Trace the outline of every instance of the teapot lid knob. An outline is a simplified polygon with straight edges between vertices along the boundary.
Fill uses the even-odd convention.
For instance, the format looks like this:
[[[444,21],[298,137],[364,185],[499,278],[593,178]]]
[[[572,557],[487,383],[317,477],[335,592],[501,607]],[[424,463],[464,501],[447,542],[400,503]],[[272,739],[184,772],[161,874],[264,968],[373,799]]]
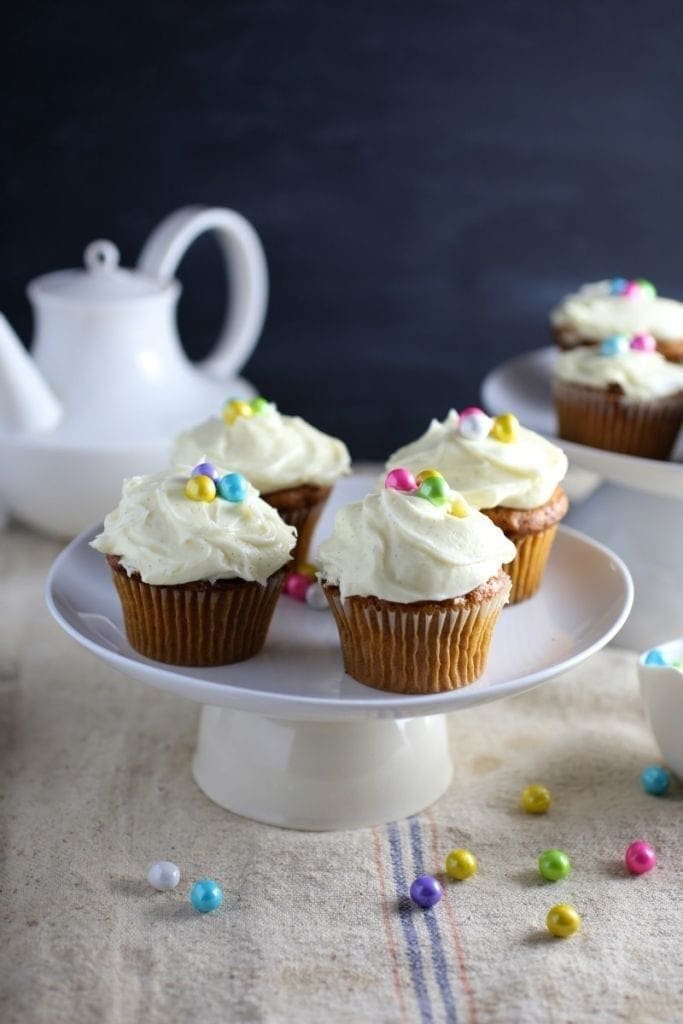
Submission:
[[[111,241],[104,239],[100,239],[92,242],[87,246],[84,252],[84,263],[87,269],[92,272],[110,272],[118,268],[120,257],[120,253],[118,247]]]

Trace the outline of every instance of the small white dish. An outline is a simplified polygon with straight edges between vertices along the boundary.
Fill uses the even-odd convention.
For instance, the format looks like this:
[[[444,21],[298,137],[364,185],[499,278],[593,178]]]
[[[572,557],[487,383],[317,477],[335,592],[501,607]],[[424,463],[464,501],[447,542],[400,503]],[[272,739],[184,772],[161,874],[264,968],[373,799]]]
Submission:
[[[565,451],[571,464],[593,472],[609,481],[653,494],[683,499],[683,437],[679,438],[679,442],[671,462],[648,459],[611,452],[557,439],[555,417],[552,396],[552,373],[559,351],[556,347],[550,346],[522,354],[501,364],[488,374],[482,385],[482,399],[487,409],[495,415],[513,410],[524,425],[556,441]]]
[[[645,665],[647,651],[640,656],[638,663],[638,672],[641,692],[647,716],[664,761],[679,778],[683,780],[683,671],[670,666]],[[683,660],[683,639],[678,639],[657,646],[667,660]]]
[[[330,612],[317,611],[286,597],[280,599],[263,653],[247,662],[215,669],[189,669],[152,662],[135,653],[125,638],[120,608],[104,558],[87,545],[96,530],[85,531],[63,551],[53,566],[46,584],[47,603],[58,624],[79,643],[121,672],[151,685],[204,704],[193,770],[198,786],[219,805],[248,817],[280,826],[318,830],[364,827],[416,813],[435,801],[449,785],[453,772],[445,713],[519,693],[571,668],[605,645],[620,629],[630,610],[634,592],[628,569],[610,550],[572,530],[559,529],[542,588],[532,600],[504,611],[495,631],[488,668],[481,681],[452,693],[430,696],[400,696],[371,689],[344,675],[336,628]],[[339,482],[316,534],[321,538],[330,528],[336,507],[367,492],[375,484],[376,468]]]

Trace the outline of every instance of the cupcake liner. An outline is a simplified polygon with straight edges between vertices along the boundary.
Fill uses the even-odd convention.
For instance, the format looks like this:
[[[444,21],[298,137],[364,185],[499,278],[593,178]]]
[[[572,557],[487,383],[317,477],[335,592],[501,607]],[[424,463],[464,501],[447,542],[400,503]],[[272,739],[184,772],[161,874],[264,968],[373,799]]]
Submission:
[[[241,661],[256,655],[263,646],[276,603],[284,582],[285,570],[280,570],[268,579],[265,586],[255,582],[239,580],[219,580],[214,584],[204,581],[174,586],[146,585],[137,574],[129,576],[115,557],[107,556],[122,606],[126,635],[131,646],[145,657],[169,664],[200,667],[217,666]]]
[[[667,459],[673,449],[683,416],[683,392],[650,401],[629,401],[620,393],[589,388],[556,380],[554,390],[559,437],[566,440],[616,452],[657,459]]]
[[[480,588],[481,596],[478,600],[471,595],[451,600],[405,604],[368,597],[351,596],[342,601],[338,587],[324,583],[323,587],[338,626],[345,671],[359,681],[377,689],[398,693],[423,694],[445,692],[465,686],[478,678],[485,668],[494,626],[510,592],[509,577],[502,571]]]
[[[297,529],[297,542],[291,556],[293,562],[297,565],[307,561],[310,544],[315,527],[331,491],[331,487],[305,485],[295,488],[285,489],[260,495],[264,500],[278,511],[283,520]]]
[[[533,596],[539,589],[557,529],[555,525],[545,530],[518,538],[512,538],[517,553],[515,559],[503,567],[510,577],[512,585],[509,604],[516,604]]]

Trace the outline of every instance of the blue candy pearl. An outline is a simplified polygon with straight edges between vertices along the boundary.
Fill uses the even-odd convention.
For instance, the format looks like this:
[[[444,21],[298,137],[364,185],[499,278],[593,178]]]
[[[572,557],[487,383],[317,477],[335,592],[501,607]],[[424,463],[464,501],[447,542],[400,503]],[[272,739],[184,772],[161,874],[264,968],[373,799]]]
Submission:
[[[222,890],[216,881],[207,878],[199,880],[193,884],[189,896],[190,901],[195,910],[201,913],[207,913],[215,910],[222,904],[223,896]]]
[[[626,351],[629,347],[629,340],[627,336],[621,334],[617,334],[603,340],[600,344],[599,349],[600,355],[605,356],[613,356]]]
[[[665,667],[669,664],[660,650],[655,648],[650,650],[646,655],[644,661],[644,665],[655,666],[661,666]]]
[[[641,781],[644,791],[650,794],[658,796],[666,794],[669,788],[671,780],[669,772],[663,767],[656,764],[645,766],[641,774]]]
[[[191,476],[204,475],[210,477],[214,482],[218,480],[219,474],[214,465],[207,461],[199,464],[194,467],[191,472]]]
[[[436,878],[428,875],[423,875],[417,877],[410,886],[410,897],[416,904],[423,908],[429,908],[435,905],[442,898],[443,892],[442,886]]]
[[[247,482],[244,476],[239,473],[229,473],[220,478],[217,484],[217,490],[219,495],[225,500],[236,503],[244,501],[247,495]]]
[[[615,294],[619,295],[624,293],[627,287],[628,283],[627,279],[619,278],[615,278],[610,280],[610,290],[611,294]]]

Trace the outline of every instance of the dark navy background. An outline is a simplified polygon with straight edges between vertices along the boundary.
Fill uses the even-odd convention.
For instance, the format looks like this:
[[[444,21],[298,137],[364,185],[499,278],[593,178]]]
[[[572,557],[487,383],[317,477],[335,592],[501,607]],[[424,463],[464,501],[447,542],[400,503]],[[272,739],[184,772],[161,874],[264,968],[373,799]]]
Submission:
[[[266,330],[245,374],[285,412],[297,413],[347,440],[355,457],[378,458],[424,429],[430,417],[476,400],[482,375],[506,356],[547,343],[546,310],[567,290],[599,276],[646,276],[664,292],[683,298],[683,15],[679,3],[440,3],[358,2],[303,4],[289,1],[101,4],[64,2],[13,5],[4,12],[0,58],[3,116],[0,306],[28,341],[31,317],[23,286],[33,275],[79,263],[87,241],[111,236],[132,265],[148,232],[166,213],[189,202],[233,206],[249,218],[262,236],[269,262],[272,292]],[[196,357],[204,353],[222,316],[222,277],[214,242],[199,242],[182,266],[181,320],[185,343]]]

